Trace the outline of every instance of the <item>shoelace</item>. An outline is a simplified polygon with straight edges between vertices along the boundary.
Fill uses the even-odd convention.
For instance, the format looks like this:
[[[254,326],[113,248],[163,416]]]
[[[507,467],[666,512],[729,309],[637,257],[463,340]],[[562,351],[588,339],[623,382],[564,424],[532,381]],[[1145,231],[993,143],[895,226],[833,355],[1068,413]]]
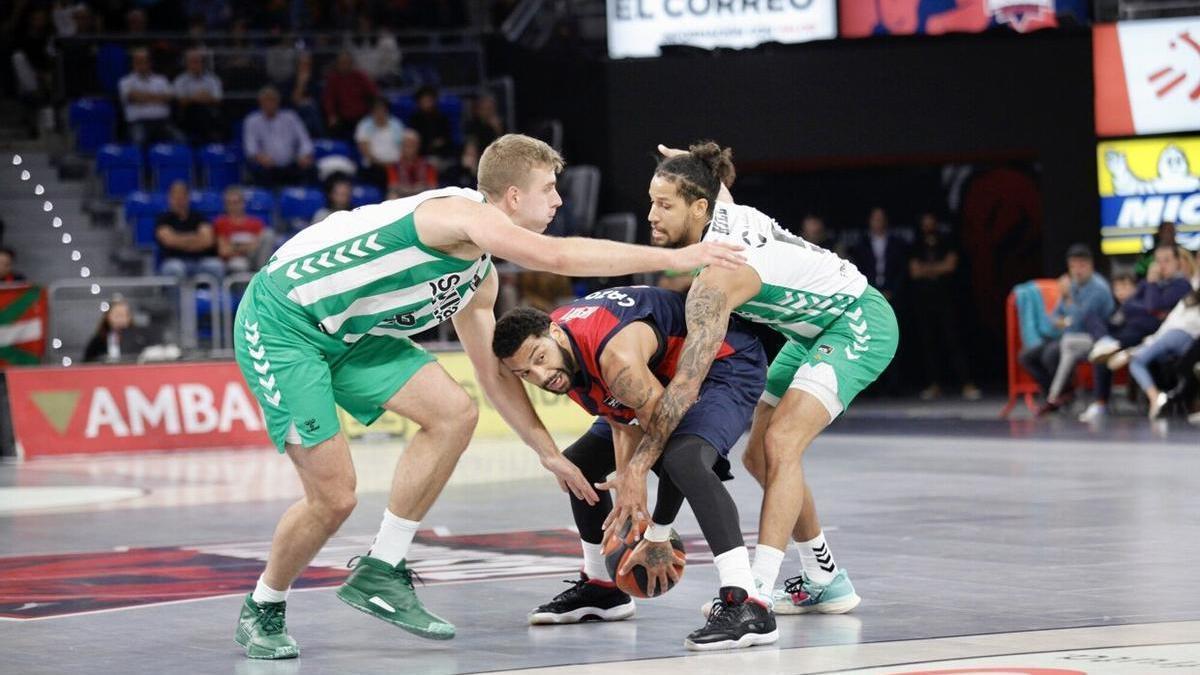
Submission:
[[[737,612],[730,610],[730,607],[719,598],[714,598],[709,616],[706,624],[706,628],[717,628],[736,623],[738,620]]]
[[[564,601],[571,595],[580,591],[587,581],[581,578],[582,579],[570,579],[562,580],[562,582],[570,585],[570,587],[554,597],[550,603],[556,603]]]
[[[411,589],[415,591],[414,580],[424,585],[424,581],[416,571],[408,568],[400,569],[392,567],[392,575],[399,579]],[[347,567],[353,569],[356,561],[363,557],[360,555],[355,555],[347,562]]]
[[[260,606],[259,620],[263,632],[270,635],[278,634],[284,631],[285,615],[285,607],[284,603],[269,603]]]
[[[784,580],[784,591],[790,594],[794,594],[802,591],[805,580],[804,575],[800,575]]]

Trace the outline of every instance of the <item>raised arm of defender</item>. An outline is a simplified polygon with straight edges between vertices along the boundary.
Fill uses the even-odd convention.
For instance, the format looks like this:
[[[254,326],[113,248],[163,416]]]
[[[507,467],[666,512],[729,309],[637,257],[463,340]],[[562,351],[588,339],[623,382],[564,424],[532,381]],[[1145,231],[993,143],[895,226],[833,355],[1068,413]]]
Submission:
[[[451,197],[429,201],[418,208],[417,225],[422,240],[426,245],[443,250],[458,247],[473,247],[533,270],[553,272],[567,276],[615,276],[668,269],[694,269],[701,266],[714,265],[734,269],[746,261],[738,252],[743,247],[713,243],[701,243],[681,249],[662,249],[598,239],[551,237],[535,233],[513,224],[505,214],[494,207],[462,198]]]

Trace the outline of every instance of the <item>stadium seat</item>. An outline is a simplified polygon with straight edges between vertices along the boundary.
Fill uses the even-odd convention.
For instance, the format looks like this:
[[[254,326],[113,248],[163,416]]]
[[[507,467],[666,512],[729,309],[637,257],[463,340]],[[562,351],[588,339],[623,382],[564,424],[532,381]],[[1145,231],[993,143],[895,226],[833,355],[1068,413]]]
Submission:
[[[273,227],[274,221],[275,200],[271,192],[267,190],[256,188],[245,188],[244,191],[247,213],[261,218],[268,227]]]
[[[133,241],[136,246],[144,248],[151,248],[155,246],[154,230],[158,215],[166,211],[167,203],[165,195],[161,193],[151,193],[140,191],[133,191],[125,198],[124,205],[126,223],[132,228]]]
[[[383,199],[383,194],[377,187],[369,185],[355,185],[352,190],[352,196],[351,200],[352,206],[356,208],[362,205],[380,203]]]
[[[461,145],[463,138],[463,121],[464,103],[460,96],[453,94],[441,94],[438,103],[438,108],[450,119],[452,134],[452,139],[455,144]],[[393,114],[403,122],[407,124],[416,110],[415,98],[411,95],[406,95],[393,96],[390,101],[390,107]]]
[[[96,72],[97,78],[104,92],[111,96],[116,96],[120,79],[130,71],[130,58],[128,50],[123,45],[112,43],[104,43],[99,46],[96,55]]]
[[[229,185],[240,182],[241,168],[241,157],[236,146],[227,144],[214,143],[206,146],[200,151],[200,162],[201,170],[206,187],[211,190],[220,191]]]
[[[210,189],[204,189],[191,191],[191,208],[204,217],[209,219],[213,219],[223,211],[223,201],[221,192]]]
[[[324,205],[324,196],[318,189],[303,187],[291,187],[281,190],[279,202],[280,216],[290,230],[299,230],[309,225],[315,212]]]
[[[191,150],[186,144],[160,143],[152,146],[148,152],[148,161],[151,169],[152,187],[157,190],[166,191],[174,181],[181,180],[191,185],[193,181],[192,172],[193,159]]]
[[[114,199],[122,199],[127,195],[139,189],[141,168],[143,164],[141,152],[136,146],[113,144],[102,145],[97,155],[97,169],[102,177],[105,196]]]
[[[93,155],[104,145],[112,142],[114,133],[115,109],[111,102],[102,98],[83,98],[73,102],[69,109],[69,124],[75,133],[77,151],[83,154]]]
[[[355,155],[353,150],[349,143],[345,141],[333,139],[313,139],[315,161],[331,155],[342,155],[353,159]]]

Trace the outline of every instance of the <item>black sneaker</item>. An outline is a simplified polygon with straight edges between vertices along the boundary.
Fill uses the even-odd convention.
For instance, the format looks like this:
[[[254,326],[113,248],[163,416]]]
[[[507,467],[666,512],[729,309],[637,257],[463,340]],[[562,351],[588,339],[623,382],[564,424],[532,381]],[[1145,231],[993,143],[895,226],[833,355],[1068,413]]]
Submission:
[[[543,624],[564,624],[588,621],[618,621],[632,617],[635,612],[635,604],[630,596],[617,588],[615,584],[590,579],[586,574],[581,573],[579,580],[563,580],[571,587],[554,597],[550,602],[535,608],[529,615],[529,623],[534,625]]]
[[[706,625],[690,634],[685,641],[685,647],[691,650],[699,651],[733,649],[774,643],[779,638],[774,614],[768,607],[749,597],[745,590],[737,587],[722,587],[718,598],[714,600]]]

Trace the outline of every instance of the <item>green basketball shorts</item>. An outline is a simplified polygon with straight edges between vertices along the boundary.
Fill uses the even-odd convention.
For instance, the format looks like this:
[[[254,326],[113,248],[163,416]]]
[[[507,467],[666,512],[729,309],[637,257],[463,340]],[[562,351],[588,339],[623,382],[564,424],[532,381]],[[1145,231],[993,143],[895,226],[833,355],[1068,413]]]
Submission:
[[[789,388],[802,390],[818,398],[834,419],[846,409],[857,395],[878,378],[894,357],[899,339],[896,317],[889,303],[875,288],[870,288],[834,322],[819,335],[801,340],[789,340],[769,366],[766,388],[760,400],[776,407]]]
[[[282,454],[286,444],[311,447],[334,436],[340,429],[336,406],[340,406],[364,425],[369,425],[385,411],[382,406],[424,366],[436,359],[428,352],[406,337],[367,335],[350,345],[323,334],[316,322],[283,294],[262,272],[252,279],[238,308],[233,333],[236,362],[264,412],[269,437]]]

